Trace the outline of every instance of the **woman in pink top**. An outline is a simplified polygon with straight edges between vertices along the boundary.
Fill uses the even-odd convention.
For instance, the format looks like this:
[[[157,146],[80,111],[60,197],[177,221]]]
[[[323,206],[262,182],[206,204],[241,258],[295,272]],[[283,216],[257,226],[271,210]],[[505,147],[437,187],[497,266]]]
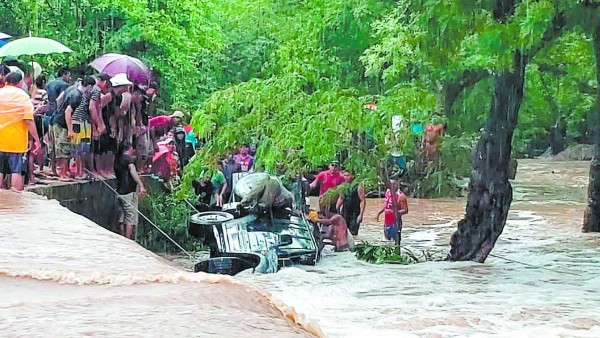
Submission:
[[[158,149],[156,145],[159,139],[175,126],[180,124],[182,122],[184,115],[181,111],[176,111],[167,117],[166,115],[153,117],[148,120],[148,127],[154,146],[155,150]]]

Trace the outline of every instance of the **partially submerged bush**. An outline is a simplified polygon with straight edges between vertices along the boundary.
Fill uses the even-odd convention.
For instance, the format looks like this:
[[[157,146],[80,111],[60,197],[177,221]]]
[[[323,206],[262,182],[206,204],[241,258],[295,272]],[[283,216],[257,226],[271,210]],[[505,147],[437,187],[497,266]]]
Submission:
[[[380,264],[400,264],[405,265],[430,261],[439,261],[444,259],[436,253],[423,250],[421,255],[418,256],[413,253],[413,251],[405,247],[401,247],[393,245],[376,245],[366,242],[356,245],[356,256],[359,260],[363,260],[369,263]]]
[[[190,209],[185,201],[177,198],[174,193],[167,193],[159,192],[149,194],[140,202],[140,211],[146,215],[152,222],[171,237],[175,241],[185,249],[192,252],[204,250],[204,245],[188,234],[188,224],[190,213]],[[137,242],[149,250],[162,253],[180,253],[180,249],[175,245],[146,220],[140,217],[137,235]]]

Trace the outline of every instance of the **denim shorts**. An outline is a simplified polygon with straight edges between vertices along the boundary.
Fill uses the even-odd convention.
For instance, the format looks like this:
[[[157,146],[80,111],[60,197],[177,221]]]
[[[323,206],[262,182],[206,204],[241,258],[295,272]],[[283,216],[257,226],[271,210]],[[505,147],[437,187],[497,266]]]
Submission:
[[[14,153],[0,152],[0,174],[21,174],[24,168],[24,157],[25,159],[24,153]]]
[[[395,240],[396,237],[398,232],[398,226],[397,224],[393,224],[391,225],[385,225],[384,228],[384,235],[386,239],[391,240]]]

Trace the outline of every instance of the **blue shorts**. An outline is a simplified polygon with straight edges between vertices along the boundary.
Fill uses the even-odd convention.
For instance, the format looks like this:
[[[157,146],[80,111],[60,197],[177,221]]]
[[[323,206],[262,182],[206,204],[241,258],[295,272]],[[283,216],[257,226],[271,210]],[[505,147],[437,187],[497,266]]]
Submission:
[[[25,157],[23,153],[16,153],[0,152],[0,174],[21,174],[24,168],[24,161]]]
[[[398,226],[397,224],[394,224],[390,225],[385,225],[384,228],[384,235],[386,239],[391,240],[395,240],[398,232]]]

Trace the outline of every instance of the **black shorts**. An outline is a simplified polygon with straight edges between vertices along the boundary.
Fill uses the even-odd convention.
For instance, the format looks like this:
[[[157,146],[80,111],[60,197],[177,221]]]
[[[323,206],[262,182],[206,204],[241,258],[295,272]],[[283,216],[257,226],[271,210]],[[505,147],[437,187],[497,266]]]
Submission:
[[[34,115],[34,120],[36,127],[36,128],[38,135],[38,136],[41,140],[45,134],[46,134],[48,130],[44,128],[43,121],[43,117],[40,115]]]
[[[93,153],[97,155],[102,155],[111,152],[116,155],[117,147],[117,140],[113,138],[107,133],[100,135],[99,140],[93,140],[92,149],[93,147]]]

